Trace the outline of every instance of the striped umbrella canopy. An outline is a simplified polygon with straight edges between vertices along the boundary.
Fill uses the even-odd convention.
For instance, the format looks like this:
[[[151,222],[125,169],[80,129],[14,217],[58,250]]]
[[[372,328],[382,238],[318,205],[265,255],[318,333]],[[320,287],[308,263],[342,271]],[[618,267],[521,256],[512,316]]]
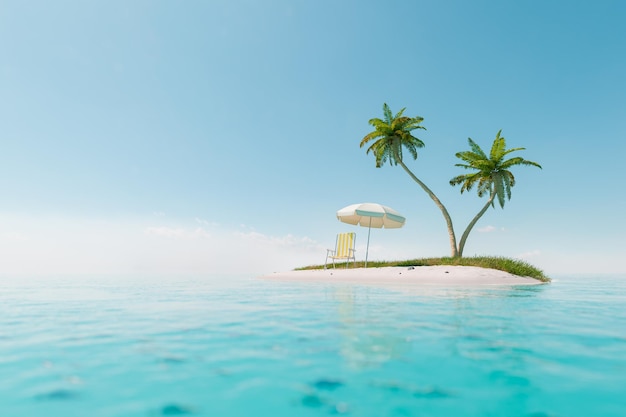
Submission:
[[[393,209],[389,207],[376,203],[360,203],[345,207],[337,211],[337,218],[342,222],[354,225],[359,225],[363,227],[368,227],[368,237],[366,251],[365,267],[367,267],[369,244],[371,228],[401,228],[405,223],[406,218]]]

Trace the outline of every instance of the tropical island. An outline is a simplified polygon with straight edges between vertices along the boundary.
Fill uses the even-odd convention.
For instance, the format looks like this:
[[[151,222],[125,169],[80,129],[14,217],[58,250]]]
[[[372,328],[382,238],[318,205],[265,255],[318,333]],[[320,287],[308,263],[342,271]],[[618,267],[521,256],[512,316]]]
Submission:
[[[302,267],[288,272],[281,272],[265,275],[259,278],[276,281],[289,281],[342,284],[375,285],[386,287],[400,286],[405,288],[413,286],[464,286],[491,286],[534,285],[547,283],[551,280],[539,269],[523,261],[501,257],[445,257],[443,258],[426,258],[398,261],[373,261],[365,268],[363,262],[351,262],[334,268],[323,265],[314,265]]]
[[[413,159],[417,159],[419,149],[425,146],[422,140],[413,135],[413,131],[426,128],[422,125],[424,119],[420,116],[412,117],[404,116],[405,107],[394,115],[385,102],[383,108],[383,119],[377,118],[370,119],[369,123],[375,129],[363,137],[360,143],[361,148],[367,146],[365,153],[374,155],[376,168],[380,168],[388,162],[392,166],[400,165],[431,199],[441,212],[445,221],[451,250],[450,257],[413,259],[401,261],[381,261],[360,263],[355,260],[353,248],[343,256],[333,256],[333,260],[345,258],[345,272],[334,268],[324,276],[342,276],[354,277],[356,272],[372,274],[366,267],[383,272],[381,276],[398,273],[403,268],[408,271],[415,271],[418,267],[423,272],[426,266],[431,277],[440,273],[449,274],[453,271],[463,271],[463,277],[467,277],[468,272],[495,278],[494,274],[485,271],[501,271],[500,278],[517,277],[543,282],[550,282],[549,278],[539,269],[523,261],[494,256],[463,257],[463,252],[470,233],[475,225],[491,206],[495,208],[495,200],[503,209],[506,201],[511,199],[511,189],[517,184],[511,168],[518,166],[533,166],[542,169],[538,163],[519,157],[507,157],[512,153],[526,149],[520,147],[507,149],[506,140],[502,134],[502,130],[498,131],[488,154],[472,139],[468,138],[470,150],[461,152],[455,154],[462,162],[455,165],[471,172],[456,176],[448,181],[451,186],[461,185],[461,194],[476,187],[478,198],[487,197],[487,201],[466,227],[458,243],[451,216],[445,206],[432,190],[412,172],[404,162],[404,152],[408,153]],[[327,265],[313,265],[295,269],[290,273],[268,276],[266,278],[289,278],[294,276],[294,272],[327,270]]]
[[[422,258],[398,261],[370,261],[367,269],[386,268],[388,272],[390,268],[403,269],[425,267],[443,267],[439,269],[450,271],[452,269],[446,267],[469,267],[485,269],[489,269],[520,277],[531,278],[540,282],[546,283],[551,281],[549,277],[540,269],[524,261],[502,257],[498,257],[481,256],[479,257],[462,257]],[[325,270],[337,272],[343,270],[364,270],[364,262],[358,261],[342,265],[335,268],[325,268],[325,265],[312,265],[294,269],[297,271]]]

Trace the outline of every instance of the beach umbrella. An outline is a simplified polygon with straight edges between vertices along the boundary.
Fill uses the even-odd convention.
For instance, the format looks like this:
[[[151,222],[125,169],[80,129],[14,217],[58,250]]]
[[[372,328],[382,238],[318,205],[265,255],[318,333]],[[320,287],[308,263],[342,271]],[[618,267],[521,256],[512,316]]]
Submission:
[[[365,267],[367,267],[369,244],[371,228],[401,228],[404,224],[406,219],[401,214],[389,207],[376,203],[360,203],[345,207],[337,211],[337,218],[342,222],[354,225],[358,225],[368,228],[368,235],[366,251]]]

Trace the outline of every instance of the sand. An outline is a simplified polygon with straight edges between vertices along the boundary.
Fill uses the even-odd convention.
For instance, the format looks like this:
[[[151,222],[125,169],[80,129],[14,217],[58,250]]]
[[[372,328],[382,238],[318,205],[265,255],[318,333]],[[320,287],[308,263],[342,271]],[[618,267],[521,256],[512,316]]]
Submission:
[[[393,267],[345,269],[341,268],[322,270],[313,270],[278,272],[262,276],[261,279],[279,281],[330,283],[342,283],[383,286],[492,286],[531,285],[544,284],[542,282],[533,278],[516,276],[509,273],[493,269],[465,266],[418,266],[414,267]]]

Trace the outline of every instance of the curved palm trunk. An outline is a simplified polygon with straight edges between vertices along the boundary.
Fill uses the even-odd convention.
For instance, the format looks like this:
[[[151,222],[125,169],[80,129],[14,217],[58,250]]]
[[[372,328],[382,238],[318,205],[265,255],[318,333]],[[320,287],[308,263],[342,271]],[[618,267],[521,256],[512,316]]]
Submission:
[[[463,252],[466,240],[470,232],[479,219],[482,217],[488,208],[492,203],[496,196],[496,192],[492,192],[491,196],[486,204],[472,220],[468,225],[466,229],[463,234],[459,243],[458,256],[462,257]]]
[[[456,257],[461,256],[457,249],[456,243],[456,239],[451,218],[446,208],[432,191],[420,180],[413,174],[403,162],[400,158],[396,158],[396,160],[408,174],[417,184],[421,186],[423,190],[427,193],[441,211],[443,215],[446,222],[450,241],[451,253],[451,257]]]

